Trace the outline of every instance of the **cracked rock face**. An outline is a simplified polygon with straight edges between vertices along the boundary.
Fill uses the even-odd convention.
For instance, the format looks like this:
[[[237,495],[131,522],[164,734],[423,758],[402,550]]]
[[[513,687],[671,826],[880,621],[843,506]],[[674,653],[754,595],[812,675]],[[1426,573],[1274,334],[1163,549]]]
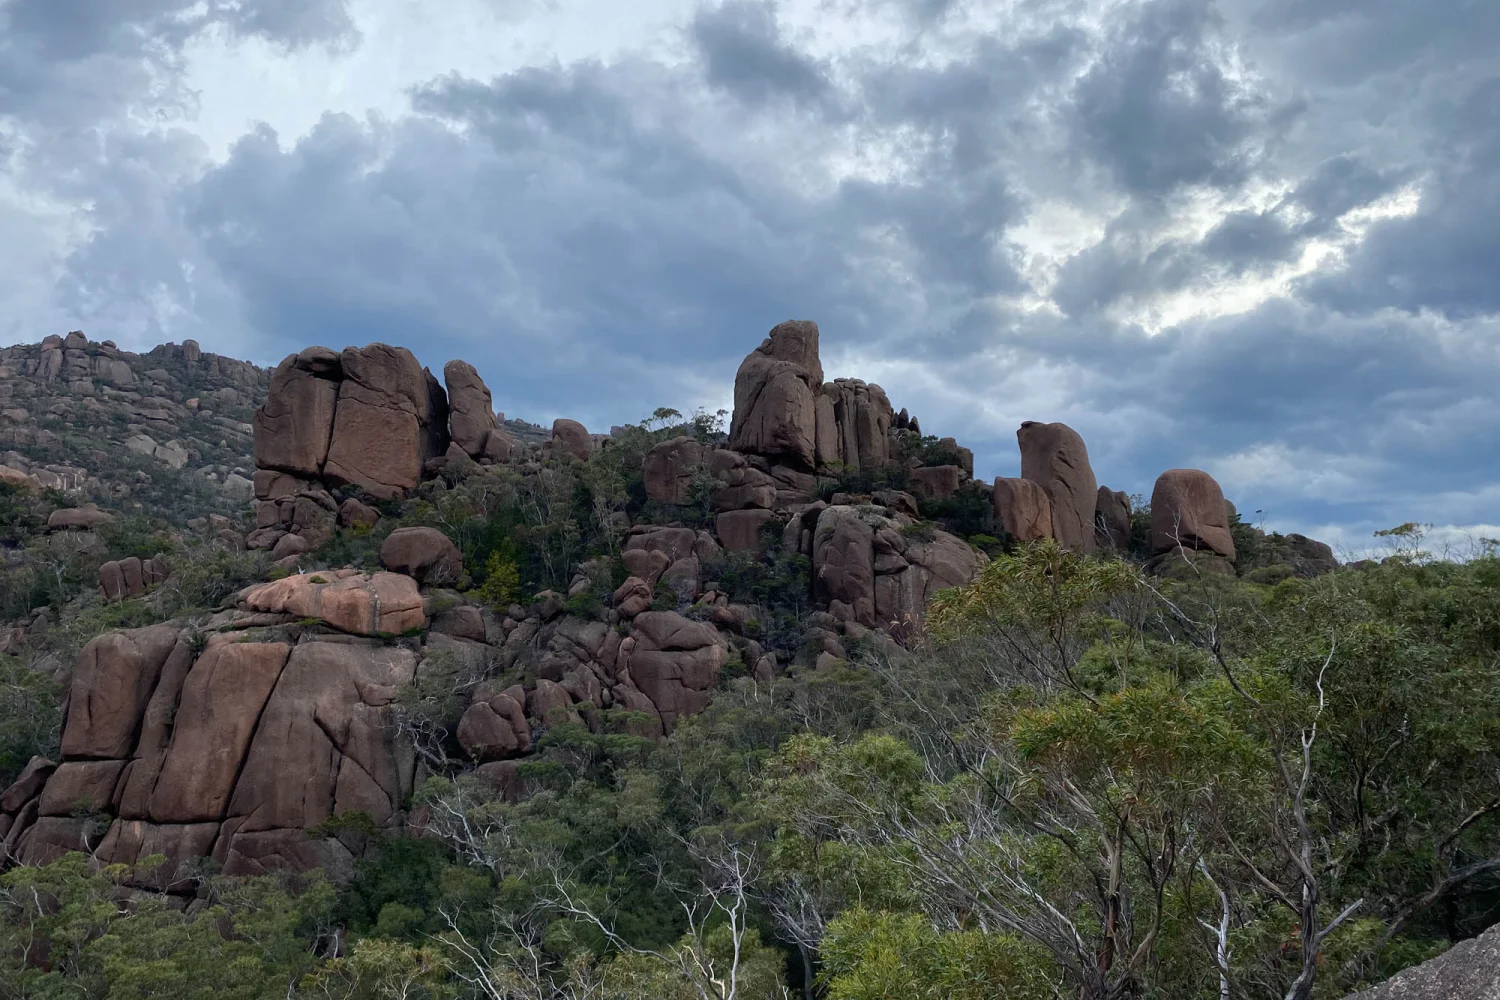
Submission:
[[[1080,435],[1066,424],[1025,421],[1017,432],[1021,455],[1021,477],[1041,486],[1050,501],[1053,537],[1062,545],[1080,553],[1091,553],[1095,547],[1095,515],[1098,485],[1089,461],[1086,447]]]
[[[412,752],[397,745],[390,717],[394,700],[416,675],[417,653],[399,646],[363,644],[330,634],[305,635],[295,641],[285,629],[253,627],[266,615],[246,615],[243,631],[216,632],[200,643],[189,631],[168,625],[110,633],[91,641],[78,656],[59,766],[38,760],[0,797],[6,849],[25,864],[44,864],[71,850],[92,850],[102,863],[127,863],[156,852],[168,857],[152,888],[169,888],[182,877],[180,864],[194,857],[213,857],[231,874],[255,874],[272,867],[339,867],[348,861],[337,841],[309,839],[304,831],[337,814],[364,813],[378,826],[400,826],[413,778]]]
[[[759,347],[745,358],[736,375],[729,447],[736,451],[781,459],[799,468],[810,470],[815,467],[817,419],[815,397],[822,387],[823,373],[818,354],[818,325],[810,321],[789,321],[776,326]]]
[[[426,461],[444,454],[448,445],[448,401],[444,390],[408,349],[378,343],[337,353],[316,346],[285,358],[273,373],[266,403],[255,412],[254,449],[256,468],[336,485],[356,485],[378,499],[400,496],[420,482]]]

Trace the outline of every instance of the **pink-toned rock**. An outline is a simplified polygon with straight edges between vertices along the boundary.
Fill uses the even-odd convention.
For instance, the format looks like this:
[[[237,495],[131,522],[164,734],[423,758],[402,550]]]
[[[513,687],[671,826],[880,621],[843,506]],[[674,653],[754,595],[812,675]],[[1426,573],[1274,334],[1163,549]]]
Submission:
[[[965,477],[964,471],[960,467],[952,465],[930,467],[921,467],[911,470],[912,488],[920,495],[936,498],[948,497],[957,492]]]
[[[442,585],[458,583],[463,573],[462,556],[455,544],[439,530],[427,527],[404,527],[393,531],[381,546],[380,557],[382,565],[391,570],[412,577],[421,584]]]
[[[883,389],[878,385],[869,384],[857,379],[837,379],[818,387],[815,403],[816,421],[817,464],[821,467],[840,465],[851,471],[872,470],[890,461],[890,430],[894,420],[892,407]]]
[[[555,450],[568,454],[581,461],[586,460],[594,451],[594,442],[584,425],[575,420],[560,418],[555,421],[552,429],[551,440]]]
[[[680,436],[656,445],[647,452],[643,460],[644,483],[648,499],[659,502],[678,505],[690,503],[693,498],[694,478],[702,466],[704,449],[698,442],[688,436]]]
[[[537,720],[546,726],[555,726],[570,723],[579,723],[581,720],[566,689],[557,683],[546,679],[538,679],[536,688],[528,699],[528,706]]]
[[[1064,424],[1025,421],[1017,432],[1021,453],[1021,477],[1041,485],[1050,500],[1053,537],[1062,545],[1075,551],[1085,553],[1093,551],[1095,542],[1094,521],[1098,484],[1090,465],[1085,444],[1076,431]]]
[[[272,560],[279,560],[302,555],[312,550],[312,545],[303,535],[288,534],[281,537],[272,548],[271,554]]]
[[[397,634],[425,626],[426,620],[422,598],[413,579],[401,574],[379,572],[367,575],[354,570],[341,570],[336,573],[299,574],[250,588],[242,596],[243,606],[251,610],[318,619],[339,630],[360,635]]]
[[[1153,553],[1165,553],[1183,547],[1190,550],[1207,549],[1232,561],[1237,555],[1230,530],[1227,505],[1219,484],[1205,471],[1190,469],[1173,469],[1163,473],[1156,482],[1151,501],[1151,546]]]
[[[328,455],[342,375],[340,356],[325,348],[313,347],[284,359],[272,374],[266,402],[256,411],[253,420],[255,465],[262,470],[275,470],[309,478],[318,478]],[[279,495],[257,480],[257,494],[268,498]]]
[[[38,491],[42,489],[42,484],[36,477],[6,465],[0,464],[0,483],[19,488]]]
[[[406,348],[373,343],[362,349],[346,348],[340,358],[343,372],[323,478],[333,483],[356,485],[378,498],[398,497],[418,484],[426,461],[441,456],[447,449],[447,402],[441,387]]]
[[[17,779],[0,794],[0,813],[15,814],[27,803],[38,796],[47,780],[57,770],[57,765],[48,759],[34,755],[23,769]]]
[[[467,709],[459,722],[456,735],[460,745],[473,757],[480,760],[495,760],[515,756],[531,748],[530,728],[525,719],[522,707],[506,694],[499,694],[487,701],[476,702]]]
[[[53,511],[47,518],[47,531],[70,530],[90,531],[113,518],[111,513],[100,510],[96,504],[91,503],[75,508],[65,508]]]
[[[48,780],[40,800],[39,816],[69,816],[80,812],[95,813],[106,810],[111,802],[120,776],[126,765],[125,760],[65,761]]]
[[[818,351],[819,328],[813,321],[790,321],[777,325],[762,344],[743,361],[736,375],[729,447],[739,452],[779,458],[797,467],[810,470],[816,465],[817,417],[814,398],[822,386],[823,374]]]
[[[652,586],[640,577],[630,576],[614,593],[612,599],[613,605],[622,618],[632,618],[651,607],[653,593]]]
[[[763,552],[765,548],[760,539],[760,530],[775,518],[771,511],[762,509],[730,510],[717,515],[715,523],[716,532],[720,542],[727,551]]]
[[[477,459],[486,456],[486,448],[491,432],[498,430],[491,393],[473,366],[463,361],[456,360],[447,362],[443,371],[449,406],[449,428],[452,441],[471,457]]]
[[[379,520],[381,515],[378,510],[351,497],[347,499],[340,505],[338,513],[338,520],[341,525],[349,527],[372,528]]]
[[[1038,484],[1027,479],[1001,477],[994,480],[992,498],[997,524],[1007,533],[1022,543],[1053,537],[1051,503],[1044,489]]]
[[[336,813],[364,812],[381,825],[400,807],[411,787],[411,761],[399,754],[390,706],[415,675],[416,655],[400,647],[370,647],[328,642],[306,642],[295,647],[263,712],[229,804],[228,816],[240,818],[238,832],[314,826]]]
[[[1095,516],[1097,541],[1100,547],[1119,552],[1126,551],[1131,533],[1131,513],[1129,496],[1122,491],[1113,491],[1102,485],[1098,490]]]
[[[162,668],[177,641],[177,629],[163,624],[146,628],[104,634],[84,645],[75,662],[61,747],[65,759],[127,758],[134,747],[138,724]]]
[[[868,627],[876,626],[874,585],[873,528],[861,518],[852,506],[830,506],[819,515],[813,535],[813,581],[814,597],[823,603],[840,602],[850,610],[858,624]]]
[[[222,819],[262,712],[292,650],[286,643],[240,642],[236,636],[213,635],[187,675],[174,721],[171,739],[149,803],[150,819],[164,823],[193,823]],[[282,777],[297,772],[289,768]],[[298,769],[307,762],[297,761]]]

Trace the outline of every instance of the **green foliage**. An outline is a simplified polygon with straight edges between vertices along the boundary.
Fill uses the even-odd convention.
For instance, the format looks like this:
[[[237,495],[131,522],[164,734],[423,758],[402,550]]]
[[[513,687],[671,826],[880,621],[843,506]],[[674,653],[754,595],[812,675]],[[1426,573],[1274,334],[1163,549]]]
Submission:
[[[0,789],[7,787],[34,755],[56,759],[61,725],[61,687],[45,674],[31,669],[14,657],[0,657]]]
[[[514,558],[508,557],[502,550],[492,550],[486,561],[483,581],[479,588],[480,597],[489,605],[498,609],[505,609],[517,600],[520,594],[520,573]]]
[[[1015,936],[974,931],[940,931],[921,915],[874,912],[855,907],[831,922],[823,948],[824,970],[829,1000],[885,1000],[896,997],[925,1000],[1047,1000],[1057,995],[1057,983],[1041,950]]]

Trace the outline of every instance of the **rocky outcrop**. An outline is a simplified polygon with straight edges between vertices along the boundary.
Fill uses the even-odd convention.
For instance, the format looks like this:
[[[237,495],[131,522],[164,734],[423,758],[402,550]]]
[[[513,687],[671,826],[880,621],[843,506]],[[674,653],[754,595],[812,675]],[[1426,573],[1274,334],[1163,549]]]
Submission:
[[[121,560],[111,560],[100,565],[98,572],[99,594],[107,602],[119,601],[142,596],[149,590],[167,579],[170,570],[163,554],[158,555],[146,561],[134,556]]]
[[[1095,527],[1097,546],[1102,549],[1122,554],[1126,550],[1131,536],[1131,511],[1129,495],[1121,491],[1113,491],[1102,485],[1098,490],[1095,511]]]
[[[1017,432],[1021,455],[1021,477],[1038,484],[1047,495],[1051,505],[1052,534],[1061,545],[1081,553],[1091,553],[1095,547],[1095,511],[1098,487],[1083,440],[1073,429],[1064,424],[1025,421]]]
[[[1163,472],[1156,482],[1151,499],[1151,549],[1153,554],[1169,553],[1179,549],[1210,551],[1233,562],[1237,554],[1230,530],[1227,504],[1219,484],[1205,471],[1190,469],[1174,469]]]
[[[114,514],[101,510],[96,504],[90,503],[74,508],[65,508],[53,511],[47,518],[47,531],[90,531],[113,518]]]
[[[693,499],[694,481],[704,462],[704,448],[695,440],[685,435],[654,445],[643,458],[644,486],[648,500],[677,505],[687,504]]]
[[[1402,971],[1381,985],[1369,990],[1348,996],[1345,1000],[1500,1000],[1500,927],[1494,927],[1475,938],[1459,942],[1442,954],[1422,964]]]
[[[101,863],[130,863],[151,853],[164,853],[170,861],[150,887],[191,891],[191,883],[179,881],[184,861],[211,856],[230,874],[254,874],[273,866],[346,868],[349,854],[336,840],[310,840],[303,830],[337,814],[363,813],[379,826],[400,828],[413,774],[411,755],[395,742],[389,718],[393,699],[414,678],[418,656],[405,648],[354,645],[307,636],[298,642],[262,614],[230,613],[203,642],[189,629],[168,625],[103,635],[85,646],[75,667],[59,766],[36,760],[0,799],[6,827],[5,846],[21,863],[42,864],[70,850],[89,849]]]
[[[992,490],[992,501],[997,525],[1007,534],[1023,544],[1053,536],[1052,508],[1050,499],[1042,486],[1028,479],[1002,478],[995,479]]]
[[[461,553],[451,540],[441,532],[429,527],[404,527],[393,531],[382,544],[379,555],[382,566],[397,573],[413,577],[419,584],[446,585],[459,583],[463,575],[463,566]]]
[[[449,408],[449,434],[451,441],[477,462],[489,464],[508,461],[517,447],[516,440],[500,428],[490,391],[473,366],[461,360],[453,360],[444,365],[444,378]]]
[[[551,436],[551,443],[555,452],[570,455],[581,462],[585,460],[594,452],[594,442],[584,425],[575,420],[561,418],[554,421]]]
[[[736,374],[729,446],[733,450],[773,458],[806,472],[815,469],[817,420],[815,400],[824,379],[819,357],[817,324],[810,321],[788,321],[775,327],[759,347],[743,360]]]
[[[362,349],[346,348],[341,354],[316,346],[284,359],[273,374],[266,402],[254,415],[256,469],[287,474],[281,479],[257,478],[257,497],[262,500],[278,500],[301,487],[352,485],[379,499],[399,496],[417,485],[428,461],[444,454],[448,444],[448,406],[445,391],[407,349],[376,343]],[[266,487],[272,482],[279,484],[280,493]]]
[[[815,404],[815,432],[817,464],[821,467],[841,465],[851,471],[869,470],[883,466],[892,460],[892,445],[890,436],[895,414],[883,388],[855,379],[837,379],[820,387]]]
[[[269,583],[252,586],[242,593],[240,600],[248,609],[320,622],[345,633],[364,636],[395,635],[422,628],[426,622],[424,605],[414,579],[400,574],[390,573],[366,574],[354,568],[289,576]]]

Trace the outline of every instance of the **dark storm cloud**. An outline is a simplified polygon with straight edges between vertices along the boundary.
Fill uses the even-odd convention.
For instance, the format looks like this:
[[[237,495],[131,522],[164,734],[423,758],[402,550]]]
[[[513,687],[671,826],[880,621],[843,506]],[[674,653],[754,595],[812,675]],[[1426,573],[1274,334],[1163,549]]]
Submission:
[[[1254,169],[1257,143],[1265,141],[1267,128],[1284,124],[1265,97],[1232,80],[1209,50],[1221,28],[1214,7],[1199,0],[1156,0],[1137,6],[1135,15],[1115,26],[1098,61],[1078,83],[1072,95],[1077,147],[1106,166],[1126,191],[1144,198],[1160,197],[1185,184],[1236,186]]]
[[[578,416],[597,426],[727,393],[737,362],[776,321],[818,319],[830,376],[879,377],[895,402],[975,448],[979,474],[1016,473],[1015,426],[1023,419],[1066,419],[1086,435],[1102,482],[1146,494],[1160,469],[1190,463],[1218,471],[1242,505],[1276,511],[1281,527],[1386,526],[1404,519],[1482,521],[1500,488],[1500,281],[1500,66],[1489,42],[1500,32],[1500,4],[1441,3],[1418,12],[1405,0],[1152,0],[1099,9],[1079,0],[1024,0],[1004,32],[958,28],[978,7],[927,0],[882,3],[908,34],[893,45],[827,59],[805,53],[770,3],[705,4],[684,28],[693,62],[669,67],[638,57],[521,69],[487,81],[448,76],[416,89],[412,115],[392,121],[329,116],[297,142],[257,129],[207,172],[189,140],[108,135],[98,148],[52,141],[46,154],[48,185],[89,204],[96,235],[71,256],[61,294],[96,337],[126,328],[188,336],[270,361],[308,344],[406,343],[433,367],[458,356],[477,364],[508,414]],[[16,0],[3,47],[24,36],[62,60],[48,88],[0,58],[1,100],[26,104],[44,132],[114,98],[99,85],[120,69],[132,99],[172,85],[183,2],[79,5],[80,32],[65,37],[42,4]],[[1344,259],[1240,315],[1188,320],[1150,333],[1119,317],[1173,295],[1202,294],[1298,262],[1314,241],[1348,245]],[[1102,214],[1103,238],[1060,264],[1054,283],[1035,285],[1007,239],[1048,201]],[[344,43],[353,36],[342,4],[214,4],[204,18],[287,45]],[[891,169],[833,182],[814,158],[845,136]],[[1404,189],[1421,193],[1415,207],[1350,238],[1347,220]],[[1199,229],[1179,225],[1191,204],[1225,205]],[[920,57],[936,37],[946,38],[943,58]]]
[[[717,7],[703,6],[695,13],[688,33],[701,55],[704,73],[709,84],[751,104],[764,104],[781,97],[799,104],[818,104],[831,99],[833,89],[824,67],[796,50],[782,38],[774,4],[765,0],[730,0]]]

